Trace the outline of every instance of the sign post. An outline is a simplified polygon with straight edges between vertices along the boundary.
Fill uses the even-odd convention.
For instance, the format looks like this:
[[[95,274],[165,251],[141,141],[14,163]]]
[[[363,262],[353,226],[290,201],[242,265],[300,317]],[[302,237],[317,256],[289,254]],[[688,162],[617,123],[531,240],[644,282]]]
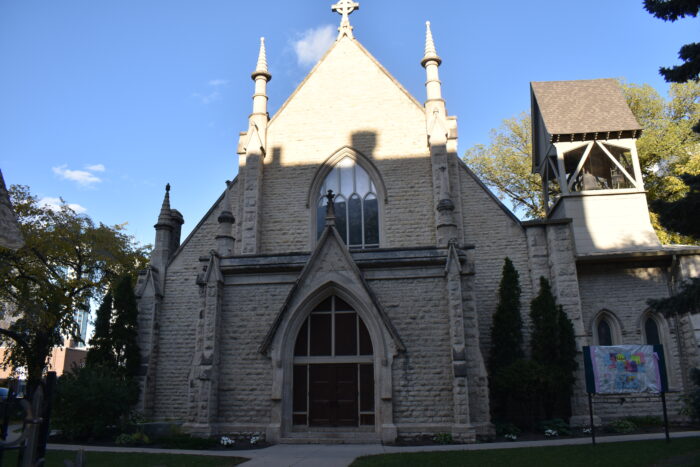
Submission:
[[[662,400],[666,440],[670,442],[668,427],[668,420],[665,394],[667,390],[667,374],[663,349],[663,345],[618,345],[616,346],[587,346],[583,347],[586,388],[588,395],[592,442],[595,446],[595,433],[592,398],[593,394],[610,394],[653,393],[660,395]]]

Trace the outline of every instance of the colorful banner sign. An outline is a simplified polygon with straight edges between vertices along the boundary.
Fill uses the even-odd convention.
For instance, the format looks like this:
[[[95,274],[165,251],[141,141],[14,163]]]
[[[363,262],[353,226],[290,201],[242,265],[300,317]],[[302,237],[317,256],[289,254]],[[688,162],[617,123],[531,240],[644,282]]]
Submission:
[[[642,345],[619,345],[617,346],[596,346],[584,347],[584,358],[587,390],[589,393],[604,394],[647,393],[660,393],[666,391],[666,372],[662,346]]]

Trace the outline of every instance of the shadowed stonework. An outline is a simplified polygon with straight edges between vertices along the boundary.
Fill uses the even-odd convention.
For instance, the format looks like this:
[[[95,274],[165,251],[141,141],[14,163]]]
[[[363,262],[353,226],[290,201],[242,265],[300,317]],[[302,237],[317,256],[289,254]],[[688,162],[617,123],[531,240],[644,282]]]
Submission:
[[[649,223],[632,135],[579,136],[558,142],[542,128],[535,169],[560,185],[573,183],[554,195],[548,219],[523,223],[510,213],[459,158],[456,117],[448,115],[439,77],[440,57],[428,23],[423,64],[426,78],[426,101],[422,104],[408,93],[355,38],[349,17],[360,5],[344,0],[332,6],[342,16],[337,40],[291,96],[271,118],[267,106],[268,71],[265,41],[261,41],[253,78],[253,110],[238,143],[239,172],[185,240],[180,243],[181,215],[169,205],[177,203],[177,188],[166,192],[156,226],[156,240],[151,265],[139,276],[139,340],[143,357],[141,411],[155,420],[184,422],[184,429],[196,434],[261,433],[271,442],[329,441],[384,442],[449,433],[456,441],[469,442],[493,436],[484,356],[490,347],[490,331],[504,257],[509,257],[521,276],[523,311],[538,292],[540,276],[549,279],[556,298],[573,322],[578,347],[596,342],[601,317],[625,324],[624,331],[609,334],[618,344],[642,341],[646,298],[667,296],[678,282],[697,273],[698,250],[690,247],[661,248],[652,236],[633,235],[614,219],[626,210],[625,195],[636,208],[625,214],[639,227]],[[677,389],[684,389],[686,370],[699,362],[691,321],[666,322],[659,318],[659,337],[668,347]],[[580,383],[572,401],[573,423],[588,413]],[[583,190],[589,174],[607,190]],[[631,401],[656,415],[657,406]],[[328,212],[328,189],[334,193],[333,212]],[[671,412],[678,408],[678,396],[673,396]],[[604,416],[616,416],[612,405]],[[606,102],[606,93],[593,100]]]

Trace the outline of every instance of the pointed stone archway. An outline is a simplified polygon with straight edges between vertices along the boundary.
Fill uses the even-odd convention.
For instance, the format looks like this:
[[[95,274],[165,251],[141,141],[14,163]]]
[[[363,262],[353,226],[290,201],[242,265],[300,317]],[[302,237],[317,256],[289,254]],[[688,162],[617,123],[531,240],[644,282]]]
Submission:
[[[295,339],[292,381],[292,418],[293,430],[300,431],[316,427],[374,427],[375,405],[373,349],[370,336],[364,322],[350,305],[337,295],[331,295],[314,308],[303,323]]]
[[[270,357],[273,368],[271,398],[273,402],[270,425],[267,430],[267,438],[275,443],[303,432],[313,432],[315,427],[321,426],[335,438],[339,436],[358,437],[364,440],[394,441],[396,437],[392,408],[392,361],[397,352],[405,350],[403,344],[392,324],[353,260],[334,227],[328,226],[271,327],[259,351]],[[307,406],[305,423],[294,424],[294,380],[295,364],[307,366],[307,379],[314,372],[321,387],[323,378],[333,379],[326,383],[325,390],[336,394],[327,399],[339,404],[343,396],[339,393],[356,384],[358,391],[363,383],[362,371],[367,379],[369,370],[373,375],[372,403],[363,407],[368,410],[361,410],[362,400],[358,398],[357,420],[345,418],[341,424],[338,416],[331,413],[324,419],[322,414],[310,424],[308,418],[312,416]],[[371,355],[359,355],[359,349],[352,355],[337,355],[336,349],[330,348],[330,355],[312,355],[307,340],[307,356],[295,355],[295,350],[302,328],[309,325],[311,314],[331,311],[331,320],[337,304],[342,303],[345,312],[355,313],[358,325],[363,322],[371,348]],[[350,380],[352,367],[346,365],[353,365],[357,373],[357,383]],[[331,310],[323,308],[330,298]],[[351,406],[356,402],[345,400]],[[296,415],[302,416],[301,409]]]
[[[268,439],[290,438],[299,433],[322,432],[362,437],[367,440],[393,441],[396,437],[396,428],[393,422],[391,368],[394,356],[398,350],[375,312],[372,305],[356,295],[352,289],[332,281],[325,284],[301,303],[281,325],[270,349],[273,367],[273,404],[272,423],[268,430]],[[356,316],[357,334],[363,326],[368,342],[356,341],[358,346],[368,346],[370,350],[357,349],[354,355],[337,355],[337,345],[328,352],[323,347],[324,343],[312,343],[313,337],[309,331],[309,322],[313,328],[314,315],[337,314],[336,304],[342,302],[348,315]],[[302,345],[304,332],[306,332],[307,355],[296,355],[298,345]],[[295,404],[295,395],[298,403],[301,390],[306,398],[306,408]],[[295,378],[307,377],[307,387],[300,387]],[[364,393],[347,398],[348,391]],[[308,355],[312,353],[331,353],[331,355]],[[366,433],[375,433],[375,438],[367,437]],[[326,310],[330,301],[332,310]],[[314,352],[309,348],[314,344]],[[331,407],[323,407],[327,402]]]

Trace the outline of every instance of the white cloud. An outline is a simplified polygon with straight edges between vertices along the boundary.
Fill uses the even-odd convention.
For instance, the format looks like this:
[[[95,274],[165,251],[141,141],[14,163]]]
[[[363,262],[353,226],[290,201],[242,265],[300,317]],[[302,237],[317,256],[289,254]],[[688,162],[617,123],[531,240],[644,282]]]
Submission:
[[[102,164],[93,164],[95,165],[90,165],[85,167],[86,170],[94,172],[104,172],[106,169],[104,165]]]
[[[203,104],[209,104],[213,102],[218,101],[221,97],[221,93],[216,90],[212,92],[207,94],[193,93],[193,97],[200,99]]]
[[[44,197],[38,201],[40,206],[45,207],[53,211],[59,211],[63,202],[60,198],[50,197]],[[86,208],[78,204],[74,203],[66,203],[66,205],[78,214],[84,213],[88,210]]]
[[[51,168],[53,172],[63,178],[69,180],[74,181],[84,186],[89,186],[95,183],[98,183],[102,181],[100,178],[91,173],[87,171],[81,170],[76,170],[68,169],[66,164]]]
[[[213,79],[208,82],[208,85],[211,86],[216,87],[226,85],[230,82],[229,81],[224,79]]]
[[[299,65],[304,66],[314,65],[323,55],[333,42],[336,36],[333,25],[326,25],[310,29],[301,34],[300,38],[292,43],[293,48],[297,56],[297,61]]]
[[[90,186],[103,180],[88,171],[80,170],[72,170],[67,168],[67,165],[64,165],[52,168],[53,172],[64,179],[74,181],[83,186]]]

